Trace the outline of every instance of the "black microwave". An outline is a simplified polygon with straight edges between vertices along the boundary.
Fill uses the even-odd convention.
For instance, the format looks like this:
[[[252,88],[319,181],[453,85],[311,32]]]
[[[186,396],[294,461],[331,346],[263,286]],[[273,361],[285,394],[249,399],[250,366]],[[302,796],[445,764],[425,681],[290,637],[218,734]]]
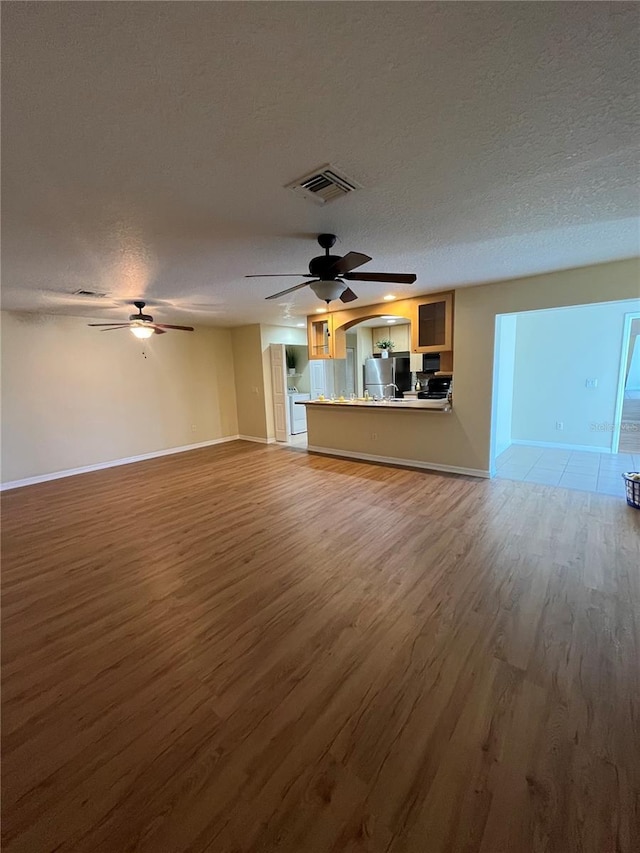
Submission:
[[[440,353],[425,353],[423,356],[423,360],[422,373],[431,374],[438,372],[440,369]]]

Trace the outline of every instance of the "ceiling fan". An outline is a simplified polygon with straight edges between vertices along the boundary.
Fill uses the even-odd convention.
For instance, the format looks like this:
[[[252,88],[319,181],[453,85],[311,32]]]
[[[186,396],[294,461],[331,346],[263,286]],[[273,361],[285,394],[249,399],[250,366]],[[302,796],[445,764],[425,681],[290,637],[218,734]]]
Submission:
[[[193,327],[189,326],[162,324],[154,323],[152,315],[143,314],[142,310],[145,306],[145,302],[136,300],[132,304],[138,309],[138,313],[130,315],[128,323],[92,323],[87,325],[94,327],[110,327],[108,328],[102,328],[101,331],[110,331],[118,329],[130,329],[134,336],[141,339],[145,339],[150,337],[154,334],[163,334],[168,330],[173,330],[194,331]]]
[[[269,296],[265,299],[275,299],[304,287],[309,286],[320,299],[328,303],[338,298],[345,304],[358,298],[354,291],[343,281],[363,281],[413,284],[416,280],[416,274],[378,273],[374,272],[354,273],[353,270],[371,260],[370,256],[356,252],[350,252],[343,256],[331,255],[329,251],[338,239],[332,234],[320,234],[317,239],[320,246],[325,250],[325,254],[312,259],[309,264],[309,274],[298,274],[314,281],[304,282]],[[263,275],[250,275],[244,277],[278,277],[273,274]]]

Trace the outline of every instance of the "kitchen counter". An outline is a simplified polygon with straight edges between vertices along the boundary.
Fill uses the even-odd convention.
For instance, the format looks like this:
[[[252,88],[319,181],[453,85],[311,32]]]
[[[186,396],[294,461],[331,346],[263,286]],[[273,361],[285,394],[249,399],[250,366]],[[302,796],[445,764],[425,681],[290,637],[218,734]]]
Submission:
[[[301,403],[306,407],[308,440],[307,448],[310,453],[344,457],[395,465],[487,477],[489,472],[459,467],[456,463],[457,448],[452,436],[460,440],[460,426],[458,412],[448,406],[446,400],[417,400],[367,401],[361,398],[353,401],[312,400]]]
[[[446,400],[400,399],[374,401],[370,400],[358,399],[353,401],[349,400],[341,401],[323,400],[315,400],[297,403],[297,405],[304,405],[308,407],[340,409],[341,410],[360,409],[396,411],[400,410],[430,412],[432,413],[447,414],[451,413],[451,407]]]

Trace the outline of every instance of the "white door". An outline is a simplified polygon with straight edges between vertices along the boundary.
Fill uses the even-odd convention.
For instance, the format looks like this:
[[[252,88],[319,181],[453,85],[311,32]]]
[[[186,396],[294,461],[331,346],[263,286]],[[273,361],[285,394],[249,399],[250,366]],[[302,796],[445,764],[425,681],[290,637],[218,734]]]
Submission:
[[[322,360],[315,360],[313,359],[309,361],[310,379],[310,387],[311,399],[317,399],[321,394],[326,396],[325,373],[325,362]]]
[[[285,349],[284,344],[270,344],[270,350],[274,423],[276,441],[287,442],[289,434],[288,420],[289,416],[287,392]]]

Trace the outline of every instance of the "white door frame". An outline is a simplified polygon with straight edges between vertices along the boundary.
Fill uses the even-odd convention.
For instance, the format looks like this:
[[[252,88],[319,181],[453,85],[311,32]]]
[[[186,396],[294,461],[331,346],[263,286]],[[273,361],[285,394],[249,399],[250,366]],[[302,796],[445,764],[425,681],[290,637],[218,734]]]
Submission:
[[[492,387],[491,425],[490,432],[490,450],[489,469],[491,478],[496,475],[497,437],[498,403],[500,396],[501,384],[504,367],[502,362],[504,354],[502,350],[503,340],[503,319],[517,317],[518,313],[496,314],[494,328],[494,345]]]
[[[611,453],[617,453],[619,449],[620,436],[621,432],[621,421],[626,381],[626,370],[629,351],[631,326],[634,319],[640,319],[640,312],[632,312],[626,314],[624,319],[619,373],[616,403],[614,413],[611,449]]]
[[[274,421],[275,440],[281,442],[287,442],[290,436],[290,419],[289,402],[287,390],[285,344],[270,344],[270,357],[272,388],[272,401]]]

